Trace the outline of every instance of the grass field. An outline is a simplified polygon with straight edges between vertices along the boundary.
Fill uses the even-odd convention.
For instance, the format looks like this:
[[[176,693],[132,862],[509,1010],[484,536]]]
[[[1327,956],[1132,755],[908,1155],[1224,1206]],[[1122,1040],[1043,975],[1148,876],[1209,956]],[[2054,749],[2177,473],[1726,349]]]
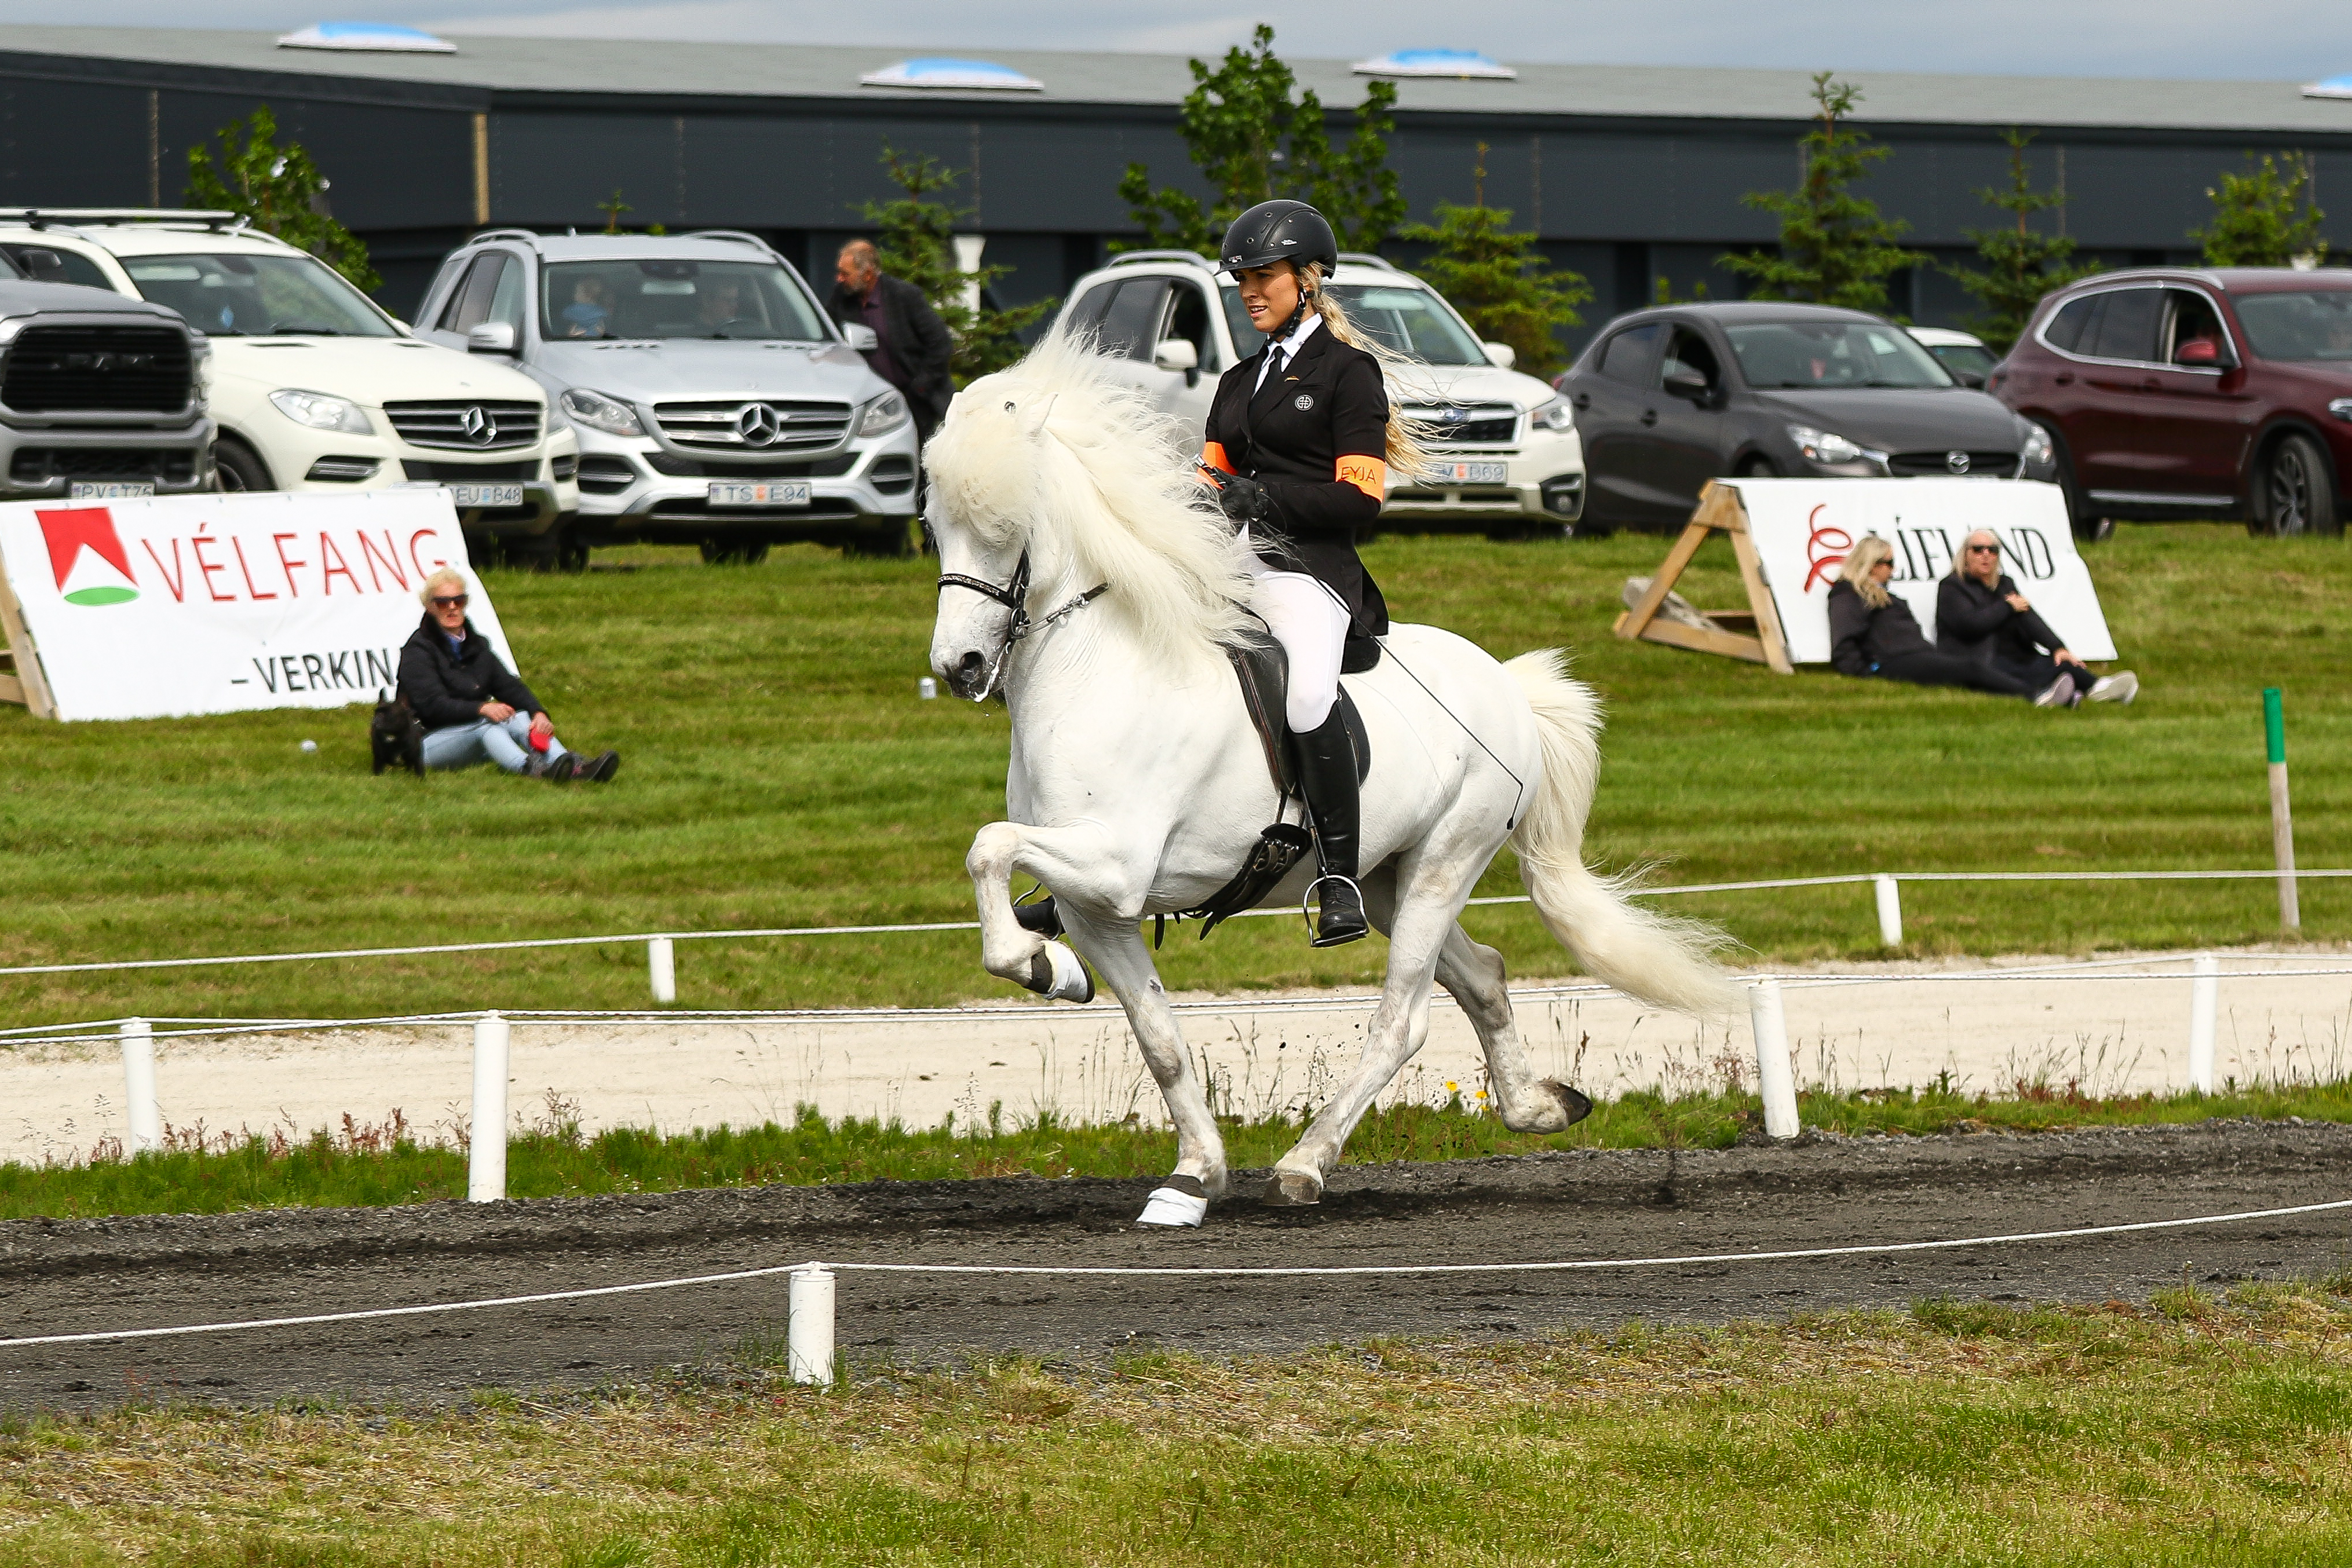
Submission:
[[[2162,1291],[2150,1308],[2018,1309],[1926,1301],[1907,1313],[1845,1314],[1703,1331],[1639,1328],[1496,1344],[1378,1343],[1227,1364],[1141,1355],[1103,1369],[981,1362],[956,1375],[862,1367],[829,1396],[780,1385],[781,1331],[760,1329],[663,1385],[542,1396],[484,1392],[440,1412],[317,1406],[245,1414],[147,1406],[91,1417],[0,1417],[0,1566],[142,1563],[195,1568],[543,1563],[565,1568],[982,1562],[1063,1564],[1726,1563],[1852,1565],[2137,1564],[2290,1568],[2352,1561],[2352,1306],[2336,1282]]]
[[[615,787],[558,790],[485,771],[419,780],[367,774],[363,710],[61,727],[0,711],[0,965],[659,930],[969,918],[961,855],[975,827],[1001,813],[1006,727],[1002,708],[916,700],[933,601],[931,562],[855,560],[796,548],[757,568],[704,568],[681,550],[604,556],[586,577],[489,576],[523,668],[574,746],[620,747],[627,760]],[[2352,555],[2340,541],[2252,540],[2232,527],[2127,528],[2090,557],[2118,643],[2147,685],[2137,706],[2043,714],[2016,704],[1763,669],[1608,637],[1622,579],[1654,568],[1664,541],[1639,537],[1504,546],[1474,539],[1383,538],[1365,552],[1400,618],[1451,625],[1499,653],[1564,643],[1612,712],[1589,852],[1612,868],[1655,860],[1677,882],[1882,870],[2261,867],[2270,856],[2258,692],[2285,688],[2303,863],[2352,864],[2352,711],[2342,673],[2352,608]],[[27,1023],[105,1016],[348,1016],[490,1007],[642,1007],[644,950],[618,947],[177,972],[0,977],[0,1021]],[[1905,897],[1915,947],[1986,953],[2250,941],[2276,935],[2271,888],[2241,884],[1912,886]],[[688,1007],[936,1003],[1005,991],[979,969],[971,933],[682,946],[679,1000]],[[1293,923],[1266,919],[1170,941],[1162,968],[1171,988],[1363,982],[1378,976],[1381,943],[1311,953]],[[1776,959],[1875,952],[1867,889],[1841,887],[1675,900]],[[1522,976],[1566,973],[1567,960],[1522,908],[1470,916]],[[2352,886],[2313,882],[2303,894],[2307,936],[2352,935]],[[1727,550],[1705,555],[1685,588],[1698,603],[1736,601]],[[1507,852],[1482,892],[1517,892]]]

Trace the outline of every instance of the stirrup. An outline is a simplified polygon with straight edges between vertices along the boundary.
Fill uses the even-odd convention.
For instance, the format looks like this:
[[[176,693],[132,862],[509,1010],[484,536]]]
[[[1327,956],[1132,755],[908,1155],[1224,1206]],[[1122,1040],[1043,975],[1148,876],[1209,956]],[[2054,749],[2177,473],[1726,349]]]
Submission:
[[[1325,873],[1311,881],[1302,894],[1302,917],[1307,925],[1311,947],[1338,946],[1370,936],[1369,917],[1363,912],[1363,898],[1360,887],[1354,878],[1335,873]],[[1353,932],[1327,938],[1320,930],[1320,921],[1329,915],[1327,909],[1309,915],[1307,905],[1316,889],[1327,883],[1337,883],[1346,885],[1355,894],[1358,916],[1361,923],[1360,927]]]

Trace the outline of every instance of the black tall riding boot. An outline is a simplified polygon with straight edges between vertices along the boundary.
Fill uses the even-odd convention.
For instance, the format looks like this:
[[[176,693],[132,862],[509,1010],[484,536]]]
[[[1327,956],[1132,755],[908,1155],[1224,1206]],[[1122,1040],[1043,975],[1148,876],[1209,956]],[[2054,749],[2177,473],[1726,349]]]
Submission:
[[[1312,946],[1325,948],[1367,937],[1369,927],[1357,882],[1360,814],[1359,781],[1354,752],[1340,714],[1336,706],[1323,724],[1311,732],[1292,732],[1291,742],[1318,845],[1321,876],[1314,889],[1319,903],[1319,916]]]

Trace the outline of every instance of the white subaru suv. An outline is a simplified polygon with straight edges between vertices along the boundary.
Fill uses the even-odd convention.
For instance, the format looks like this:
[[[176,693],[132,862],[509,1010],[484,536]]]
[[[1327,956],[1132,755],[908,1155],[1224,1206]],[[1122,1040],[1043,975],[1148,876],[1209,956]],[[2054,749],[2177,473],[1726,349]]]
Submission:
[[[225,213],[91,209],[0,209],[0,250],[29,278],[107,288],[170,308],[209,341],[209,407],[220,428],[215,459],[221,489],[339,492],[425,483],[447,486],[468,538],[484,553],[541,568],[582,561],[567,526],[578,506],[576,439],[535,383],[503,363],[424,342],[319,259]]]
[[[1570,407],[1541,380],[1515,371],[1507,345],[1482,342],[1445,299],[1423,281],[1376,256],[1344,252],[1328,287],[1355,326],[1412,363],[1388,368],[1391,396],[1404,413],[1435,432],[1436,475],[1412,484],[1391,476],[1382,526],[1483,530],[1498,538],[1571,530],[1583,507],[1586,466]],[[1190,250],[1128,252],[1076,282],[1057,325],[1090,330],[1120,373],[1150,392],[1162,408],[1203,429],[1218,373],[1257,350],[1261,341],[1232,281]]]

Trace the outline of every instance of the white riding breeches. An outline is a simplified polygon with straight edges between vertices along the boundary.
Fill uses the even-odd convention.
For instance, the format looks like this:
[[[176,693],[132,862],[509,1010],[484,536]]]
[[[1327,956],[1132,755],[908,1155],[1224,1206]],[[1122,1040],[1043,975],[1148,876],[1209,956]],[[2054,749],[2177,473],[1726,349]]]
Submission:
[[[1345,642],[1351,618],[1349,610],[1330,588],[1313,576],[1301,572],[1276,570],[1260,566],[1253,571],[1255,589],[1252,608],[1263,618],[1288,657],[1286,718],[1292,732],[1313,731],[1325,722],[1337,697]]]

